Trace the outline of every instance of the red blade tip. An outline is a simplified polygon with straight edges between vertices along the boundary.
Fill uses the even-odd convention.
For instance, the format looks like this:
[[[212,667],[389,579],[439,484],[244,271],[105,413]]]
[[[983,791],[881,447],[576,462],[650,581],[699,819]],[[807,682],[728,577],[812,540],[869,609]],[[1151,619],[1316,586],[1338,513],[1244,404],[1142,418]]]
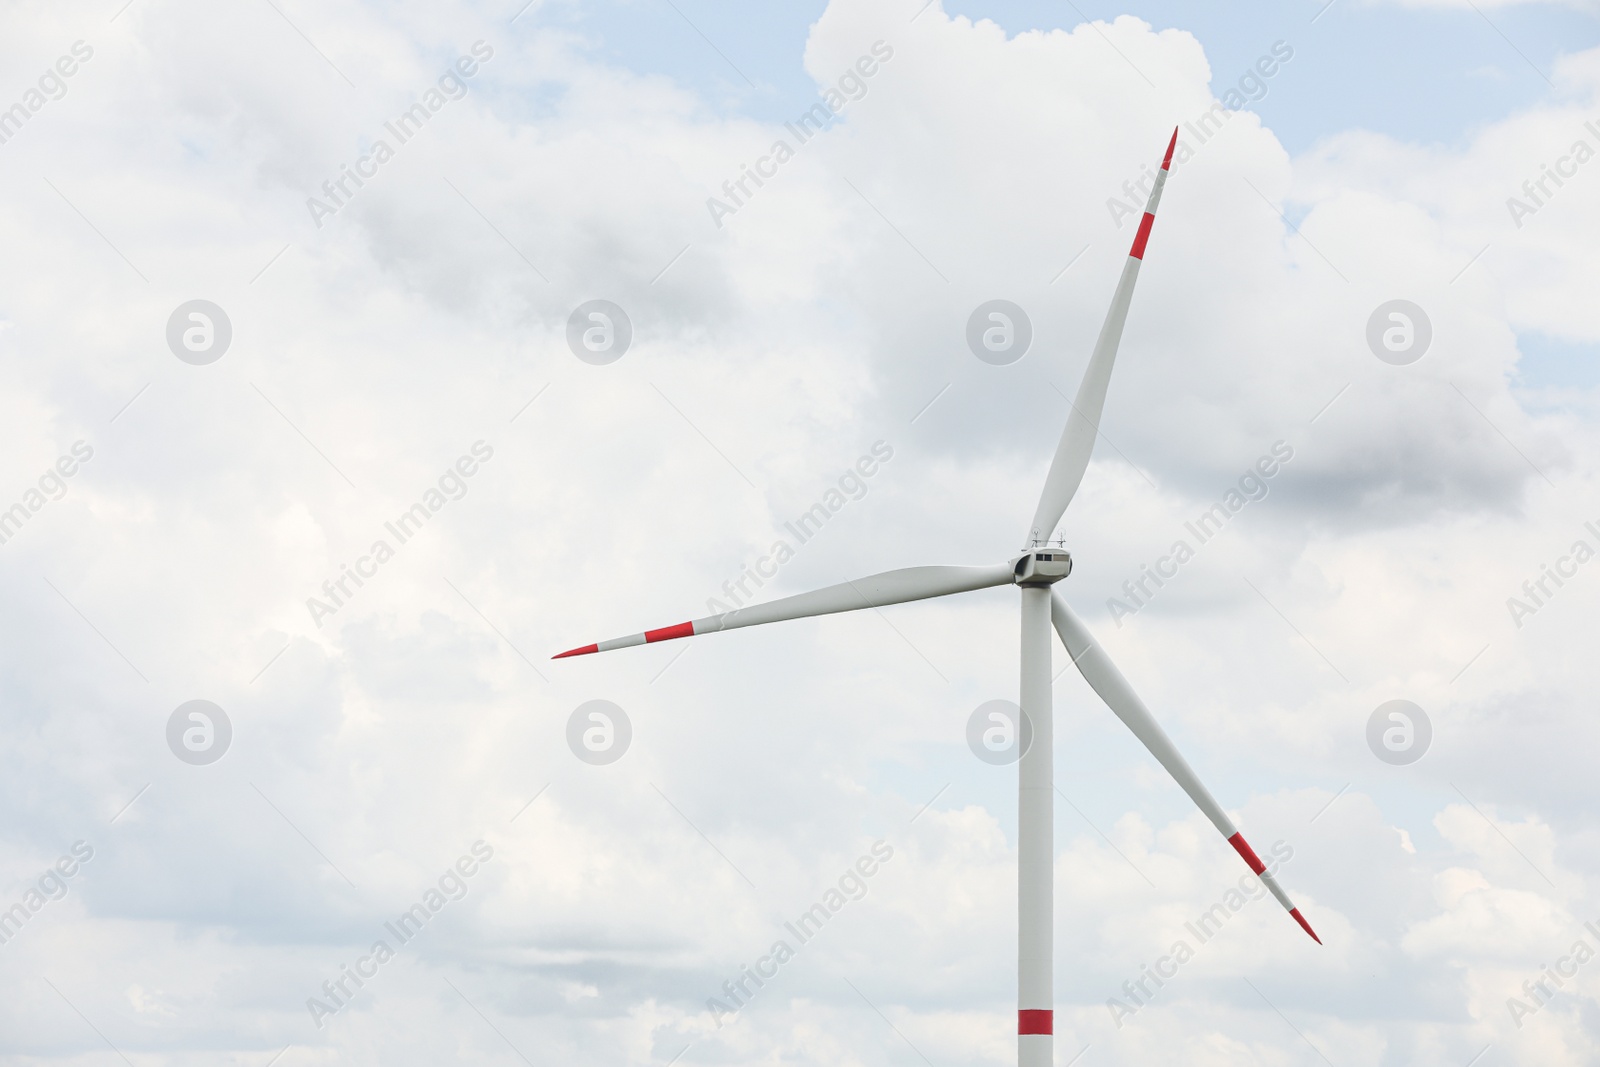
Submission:
[[[560,653],[552,657],[552,659],[568,658],[569,657],[597,653],[599,650],[597,644],[591,644]]]
[[[1169,170],[1175,148],[1176,142],[1178,136],[1179,128],[1175,127],[1174,132],[1167,148],[1162,165],[1162,170]]]
[[[1314,941],[1315,940],[1320,946],[1323,943],[1313,930],[1298,908],[1290,910],[1291,915]]]

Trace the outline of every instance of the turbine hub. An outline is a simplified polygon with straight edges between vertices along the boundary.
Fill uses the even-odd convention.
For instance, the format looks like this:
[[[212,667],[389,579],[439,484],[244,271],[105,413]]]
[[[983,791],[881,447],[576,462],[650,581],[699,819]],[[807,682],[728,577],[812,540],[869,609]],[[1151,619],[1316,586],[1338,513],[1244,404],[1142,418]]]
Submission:
[[[1073,568],[1070,554],[1061,548],[1036,548],[1025,553],[1013,560],[1014,583],[1018,585],[1050,585],[1068,576]]]

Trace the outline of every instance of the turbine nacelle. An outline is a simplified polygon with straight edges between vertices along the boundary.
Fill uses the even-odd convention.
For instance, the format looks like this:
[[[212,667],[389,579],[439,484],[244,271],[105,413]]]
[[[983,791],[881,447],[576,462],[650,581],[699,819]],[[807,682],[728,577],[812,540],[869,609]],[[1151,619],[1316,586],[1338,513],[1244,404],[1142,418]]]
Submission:
[[[1012,564],[1015,585],[1051,585],[1070,575],[1072,568],[1072,557],[1062,548],[1037,548],[1029,551],[1013,559]]]

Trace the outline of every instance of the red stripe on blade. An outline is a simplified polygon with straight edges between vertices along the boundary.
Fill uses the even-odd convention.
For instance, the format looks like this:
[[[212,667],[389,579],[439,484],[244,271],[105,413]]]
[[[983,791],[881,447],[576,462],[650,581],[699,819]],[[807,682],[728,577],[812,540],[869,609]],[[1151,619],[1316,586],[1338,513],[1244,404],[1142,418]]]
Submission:
[[[645,640],[649,643],[685,637],[694,635],[692,621],[645,632]]]
[[[1251,847],[1243,838],[1241,833],[1237,833],[1227,840],[1235,849],[1250,867],[1253,872],[1260,876],[1265,870],[1265,866],[1258,857]]]
[[[1020,1009],[1018,1013],[1018,1035],[1051,1035],[1053,1031],[1053,1011],[1048,1009]]]
[[[1131,257],[1142,260],[1154,221],[1154,215],[1146,211],[1141,221],[1135,241],[1130,252]]]
[[[553,656],[552,659],[556,659],[596,653],[599,651],[597,643],[573,649]]]
[[[1170,170],[1170,166],[1174,151],[1178,134],[1178,128],[1175,127],[1174,133],[1167,149],[1165,155],[1162,165],[1162,170]]]
[[[1290,909],[1290,914],[1309,935],[1320,945],[1322,943],[1319,937],[1317,936],[1301,913],[1298,908]]]

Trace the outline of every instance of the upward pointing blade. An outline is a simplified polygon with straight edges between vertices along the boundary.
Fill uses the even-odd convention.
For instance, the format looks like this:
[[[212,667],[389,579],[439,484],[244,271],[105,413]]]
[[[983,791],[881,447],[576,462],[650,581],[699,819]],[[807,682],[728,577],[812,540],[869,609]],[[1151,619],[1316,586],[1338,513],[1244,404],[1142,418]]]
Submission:
[[[1028,546],[1042,544],[1056,527],[1077,490],[1088,465],[1103,410],[1109,382],[1140,267],[1170,166],[1178,133],[1175,129],[1151,192],[1133,244],[1127,260],[1054,457],[1028,534]]]
[[[882,606],[1011,584],[1015,574],[1009,564],[986,567],[932,566],[899,569],[696,620],[581,647],[558,654],[554,658],[564,658],[753,625]]]
[[[1296,921],[1317,943],[1322,943],[1311,927],[1185,760],[1152,714],[1059,594],[1052,592],[1052,623],[1083,677],[1194,801]]]

